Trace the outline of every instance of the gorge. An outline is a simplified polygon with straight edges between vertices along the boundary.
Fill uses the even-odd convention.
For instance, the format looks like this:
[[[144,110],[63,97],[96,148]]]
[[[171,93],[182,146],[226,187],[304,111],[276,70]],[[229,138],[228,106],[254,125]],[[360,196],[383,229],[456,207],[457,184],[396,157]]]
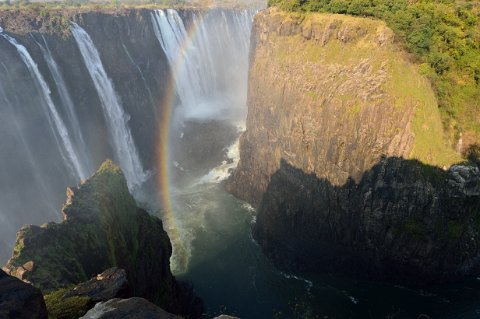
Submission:
[[[382,21],[343,15],[288,13],[274,7],[265,9],[262,4],[243,8],[84,8],[0,10],[0,259],[6,271],[47,292],[89,280],[112,266],[126,270],[133,297],[144,297],[172,313],[198,317],[197,296],[203,300],[207,319],[224,313],[244,318],[475,318],[478,313],[479,282],[480,172],[477,165],[464,159],[448,143],[435,91],[396,37],[395,33]],[[67,186],[67,200],[60,210]],[[75,220],[87,221],[79,227]],[[190,299],[179,298],[185,292]]]

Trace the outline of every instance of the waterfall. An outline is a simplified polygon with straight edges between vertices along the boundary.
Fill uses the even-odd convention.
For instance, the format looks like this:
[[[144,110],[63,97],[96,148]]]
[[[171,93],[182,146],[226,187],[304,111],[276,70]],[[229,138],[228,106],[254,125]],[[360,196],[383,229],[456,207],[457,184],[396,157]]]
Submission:
[[[156,10],[150,14],[155,34],[168,59],[173,73],[180,104],[177,111],[183,119],[191,118],[196,119],[213,118],[235,120],[244,120],[247,87],[246,89],[248,70],[248,56],[249,40],[253,17],[256,11],[252,10],[234,11],[229,12],[214,10],[202,14],[193,12],[191,25],[187,28],[177,11],[172,9]]]
[[[94,84],[101,102],[103,112],[113,144],[116,157],[126,177],[130,189],[139,185],[145,180],[146,176],[141,163],[130,131],[128,125],[129,116],[125,113],[113,86],[111,79],[108,76],[104,68],[98,52],[93,42],[87,32],[78,25],[72,22],[71,25],[71,31],[79,48],[82,57]]]
[[[74,104],[67,89],[62,75],[52,55],[45,39],[42,34],[42,38],[44,45],[36,41],[42,52],[44,58],[56,84],[62,104],[66,112],[67,117],[69,121],[70,132],[74,139],[78,152],[81,156],[82,171],[83,173],[81,177],[83,178],[94,171],[95,169],[91,163],[89,152],[84,140],[81,127],[77,117]]]
[[[152,106],[155,106],[156,104],[153,98],[151,90],[143,73],[141,69],[131,56],[127,48],[123,42],[122,41],[122,46],[126,55],[131,63],[135,68],[138,72],[146,89],[148,93],[150,102]],[[155,114],[159,111],[156,108],[153,110]]]
[[[65,125],[54,104],[50,95],[50,90],[47,84],[39,70],[37,65],[34,61],[26,48],[22,45],[18,43],[15,39],[4,33],[2,28],[0,31],[0,35],[15,47],[21,58],[35,81],[36,88],[38,90],[47,106],[46,112],[48,115],[49,126],[52,131],[61,154],[64,159],[64,161],[71,169],[73,175],[78,179],[84,178],[86,177],[86,173],[80,162],[79,157],[73,146],[73,144]]]
[[[151,11],[151,21],[155,35],[168,60],[173,77],[178,100],[174,110],[174,129],[180,127],[188,120],[200,121],[207,120],[225,120],[233,124],[244,124],[246,113],[246,102],[248,67],[249,39],[255,10],[232,11],[216,10],[201,13],[193,12],[182,18],[175,9]],[[192,237],[188,224],[191,216],[182,214],[183,208],[175,203],[175,198],[173,204],[175,212],[172,218],[166,218],[165,224],[167,228],[172,239],[173,253],[171,262],[173,271],[180,274],[187,270],[190,257]],[[221,180],[229,174],[228,169],[233,167],[234,163],[223,165],[198,181],[198,184],[208,182]],[[234,152],[235,146],[232,145],[230,154]],[[179,167],[175,160],[172,165]]]

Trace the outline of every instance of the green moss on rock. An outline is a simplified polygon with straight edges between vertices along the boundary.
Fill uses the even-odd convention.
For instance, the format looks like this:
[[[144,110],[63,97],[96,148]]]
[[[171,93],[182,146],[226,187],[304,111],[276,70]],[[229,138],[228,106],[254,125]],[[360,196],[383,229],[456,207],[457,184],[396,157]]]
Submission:
[[[44,296],[45,301],[47,309],[49,315],[49,319],[76,319],[84,315],[93,305],[91,298],[87,297],[73,296],[75,297],[64,297],[65,292],[67,292],[67,289],[60,289]]]

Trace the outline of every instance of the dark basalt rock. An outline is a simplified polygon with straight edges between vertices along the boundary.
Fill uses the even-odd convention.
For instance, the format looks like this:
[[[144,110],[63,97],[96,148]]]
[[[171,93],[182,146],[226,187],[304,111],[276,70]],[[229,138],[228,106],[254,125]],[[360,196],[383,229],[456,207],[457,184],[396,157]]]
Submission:
[[[460,280],[479,271],[480,239],[480,171],[477,167],[455,166],[447,172],[424,165],[416,161],[409,161],[399,158],[385,158],[367,172],[358,184],[353,179],[341,186],[332,185],[328,180],[318,178],[313,174],[307,174],[283,161],[280,169],[274,174],[258,208],[258,213],[254,234],[266,254],[273,258],[279,267],[293,271],[327,271],[347,273],[351,275],[404,283],[421,284]]]
[[[113,267],[99,274],[95,277],[83,283],[79,284],[64,294],[64,297],[83,296],[89,297],[93,302],[106,301],[115,298],[125,298],[129,296],[127,275],[125,270]]]
[[[99,303],[92,309],[84,315],[81,319],[159,319],[178,319],[182,318],[165,311],[157,306],[142,298],[135,297],[128,299],[114,299],[104,302]]]
[[[0,318],[37,319],[47,319],[48,317],[44,300],[40,290],[14,277],[7,275],[4,271],[0,270]]]

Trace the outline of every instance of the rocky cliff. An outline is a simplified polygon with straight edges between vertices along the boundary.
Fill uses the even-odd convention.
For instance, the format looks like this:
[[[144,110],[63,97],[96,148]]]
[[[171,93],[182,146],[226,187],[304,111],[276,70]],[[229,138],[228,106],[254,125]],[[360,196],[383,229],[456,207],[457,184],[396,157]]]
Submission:
[[[342,270],[376,277],[419,282],[446,281],[472,274],[479,267],[480,193],[480,174],[477,166],[450,166],[461,159],[446,144],[434,92],[396,42],[393,32],[381,21],[337,15],[317,14],[287,14],[272,8],[255,16],[250,59],[247,130],[241,138],[241,161],[227,187],[237,196],[257,206],[258,212],[255,235],[265,252],[274,258],[279,265],[295,270]]]
[[[82,282],[110,267],[115,266],[126,270],[129,284],[128,288],[130,296],[144,297],[173,312],[186,315],[199,316],[202,309],[200,301],[192,296],[190,291],[183,288],[171,274],[169,262],[172,251],[169,239],[163,228],[161,220],[148,214],[145,210],[138,208],[133,198],[129,193],[125,179],[119,167],[107,160],[93,176],[77,188],[68,188],[67,199],[62,211],[65,220],[60,224],[52,223],[41,226],[25,226],[18,233],[14,253],[5,268],[13,275],[40,288],[45,292]]]

